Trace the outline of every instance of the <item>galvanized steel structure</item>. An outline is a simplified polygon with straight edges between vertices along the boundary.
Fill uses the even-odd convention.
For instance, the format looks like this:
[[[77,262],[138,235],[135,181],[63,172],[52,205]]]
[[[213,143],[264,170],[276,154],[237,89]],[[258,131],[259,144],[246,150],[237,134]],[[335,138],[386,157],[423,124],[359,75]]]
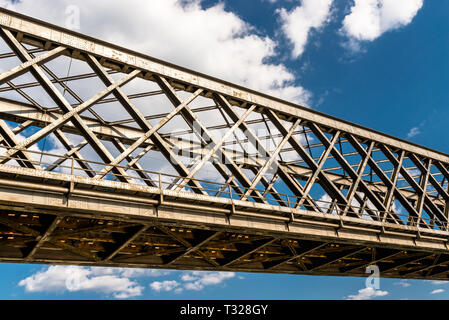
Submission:
[[[449,175],[449,156],[445,154],[275,98],[16,13],[0,9],[0,35],[10,49],[0,55],[0,170],[0,261],[11,262],[263,272],[326,275],[366,276],[367,265],[377,264],[383,277],[434,279],[449,279],[448,231]],[[266,135],[257,134],[265,128]]]

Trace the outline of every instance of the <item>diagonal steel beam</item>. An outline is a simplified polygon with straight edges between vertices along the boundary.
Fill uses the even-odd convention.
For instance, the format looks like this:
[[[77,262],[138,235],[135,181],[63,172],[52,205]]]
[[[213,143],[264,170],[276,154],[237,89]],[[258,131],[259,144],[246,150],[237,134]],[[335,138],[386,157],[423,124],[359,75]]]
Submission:
[[[124,158],[128,161],[128,166],[124,168],[125,172],[129,169],[134,169],[134,171],[144,182],[146,184],[149,186],[156,186],[156,184],[152,181],[150,177],[145,171],[143,167],[138,163],[138,159],[130,157],[129,155]],[[124,153],[126,151],[126,147],[123,144],[119,139],[113,139],[112,142],[114,145],[119,151],[120,152]],[[150,148],[152,147],[147,147],[149,152]],[[143,156],[145,153],[141,155]]]
[[[433,269],[449,262],[449,255],[442,254],[438,255],[431,265],[423,266],[417,269],[409,271],[405,271],[400,273],[402,275],[407,276],[418,273],[428,270],[430,272],[426,275],[429,276],[433,276],[437,274],[438,273],[432,274]],[[449,272],[449,268],[447,271]]]
[[[195,246],[191,244],[191,243],[182,237],[179,236],[175,233],[171,231],[167,227],[163,226],[157,226],[157,228],[174,239],[175,240],[183,245],[186,249],[187,250]],[[216,267],[220,266],[219,265],[218,263],[209,257],[199,249],[197,249],[194,251],[204,258],[207,262]]]
[[[57,166],[61,164],[65,161],[67,157],[72,157],[90,178],[94,176],[94,171],[90,165],[85,160],[82,156],[79,151],[89,143],[85,140],[78,145],[77,146],[73,146],[70,141],[60,129],[56,129],[53,133],[67,150],[68,152],[62,157],[54,162],[54,164],[44,169],[48,171],[54,170]]]
[[[43,169],[39,166],[35,165],[31,155],[27,152],[21,149],[24,149],[19,145],[21,144],[17,139],[15,135],[11,130],[5,121],[0,119],[0,133],[3,137],[4,143],[5,141],[10,148],[4,154],[0,155],[0,158],[6,157],[0,163],[5,163],[12,159],[5,154],[13,150],[15,151],[13,152],[18,154],[18,159],[15,159],[21,166],[39,170]]]
[[[245,122],[242,122],[240,126],[241,131],[243,132],[248,139],[263,157],[269,159],[271,156],[269,152],[265,149],[262,143]],[[284,170],[280,167],[278,171],[279,176],[294,193],[299,197],[304,195],[301,185]],[[239,118],[239,116],[235,111],[229,102],[223,96],[219,94],[215,94],[214,98],[222,107],[232,120],[232,121],[237,122]],[[320,212],[320,208],[316,204],[310,197],[306,196],[309,207],[314,209],[315,211]],[[288,130],[286,128],[284,132],[280,131],[284,136],[288,134]]]
[[[189,172],[188,170],[182,162],[178,160],[176,156],[170,148],[167,143],[156,131],[149,123],[143,115],[130,100],[127,96],[118,86],[113,92],[113,93],[117,99],[134,120],[145,132],[144,136],[141,136],[142,143],[136,142],[128,149],[130,150],[138,144],[140,145],[149,138],[156,144],[166,158],[173,166],[178,173],[183,176],[187,176]],[[99,77],[106,85],[112,82],[112,78],[110,76],[103,68],[96,58],[91,55],[87,55],[87,61],[93,70],[97,73]],[[196,181],[190,181],[189,184],[195,193],[206,194],[199,183]],[[176,105],[175,111],[166,116],[164,124],[181,109],[186,107],[189,100],[186,100],[186,103]],[[191,101],[199,95],[202,91],[202,89],[198,89],[194,94],[190,96]],[[115,159],[112,159],[106,163],[113,163]],[[123,159],[126,152],[122,154]],[[162,121],[158,122],[162,125]]]
[[[357,181],[360,186],[361,190],[367,195],[369,199],[377,209],[382,212],[386,211],[385,207],[382,202],[378,198],[369,188],[366,184],[363,179],[359,179],[357,174],[344,157],[335,147],[331,149],[331,153],[342,167],[349,175],[353,179],[353,184]],[[348,134],[347,139],[362,156],[365,160],[371,158],[368,153],[352,135]],[[329,146],[330,142],[327,137],[323,134],[322,130],[314,123],[310,123],[310,128],[317,137],[325,146]],[[347,205],[343,212],[347,212],[348,208],[353,210],[351,204],[347,199],[346,203]],[[353,190],[354,193],[357,190]],[[364,205],[361,202],[360,205]]]
[[[47,240],[52,244],[58,247],[73,253],[87,258],[98,262],[100,260],[97,255],[75,247],[67,243],[60,241],[56,239],[48,239],[49,236],[47,236]],[[22,232],[28,234],[37,238],[42,236],[40,232],[34,229],[28,227],[19,223],[6,218],[0,217],[0,224],[6,225],[11,228]]]
[[[40,235],[35,238],[35,244],[31,249],[28,254],[26,254],[24,258],[26,262],[32,260],[37,251],[45,242],[49,241],[51,236],[54,231],[58,226],[63,219],[63,217],[61,216],[54,216],[53,220],[46,230],[44,234]]]
[[[167,266],[173,264],[189,254],[198,250],[205,245],[223,233],[222,231],[218,231],[216,232],[212,232],[208,233],[208,235],[202,238],[197,242],[194,244],[190,244],[190,247],[186,250],[180,253],[174,253],[164,258],[164,265]]]
[[[363,261],[355,265],[350,266],[341,268],[340,271],[344,273],[350,273],[356,269],[365,268],[371,265],[374,265],[381,261],[393,258],[400,253],[404,252],[401,250],[382,248],[373,248],[374,251],[375,249],[375,255],[373,259]]]
[[[227,131],[215,145],[213,142],[207,146],[208,152],[202,157],[200,161],[185,179],[182,183],[179,184],[176,190],[179,190],[183,188],[189,179],[193,178],[194,176],[205,164],[222,146],[222,145],[230,135],[234,134],[235,131],[240,125],[251,113],[256,107],[256,105],[252,105],[240,118],[234,125],[227,130]]]
[[[379,269],[381,273],[387,273],[392,271],[396,269],[407,265],[411,263],[418,262],[429,257],[434,256],[434,253],[428,254],[430,253],[424,253],[420,252],[419,251],[418,256],[414,255],[410,257],[401,258],[397,260],[392,264],[386,264],[388,263],[380,264]]]
[[[400,172],[401,174],[415,191],[418,195],[423,195],[425,203],[431,208],[433,216],[445,222],[448,222],[444,215],[441,211],[433,202],[417,182],[411,176],[408,171],[404,166],[401,166]],[[389,148],[385,145],[380,145],[380,148],[391,162],[393,162],[397,164],[398,160],[394,156]],[[412,207],[413,210],[412,213],[415,214],[418,219],[420,219],[420,213],[416,209]],[[425,224],[428,224],[422,219],[420,220]]]
[[[0,85],[4,84],[13,79],[28,72],[30,68],[37,65],[41,65],[63,54],[66,49],[67,48],[63,46],[59,46],[43,54],[31,59],[24,62],[20,65],[2,73],[0,76]]]
[[[365,155],[362,159],[361,163],[360,163],[356,173],[357,177],[352,183],[351,187],[350,187],[347,195],[348,203],[352,203],[353,199],[356,194],[359,184],[362,179],[363,174],[369,159],[371,156],[374,145],[374,143],[372,140],[369,144],[368,149]],[[344,211],[343,215],[347,214],[349,208],[347,207]],[[363,203],[363,202],[356,198],[362,207]],[[368,187],[365,188],[369,189]],[[366,197],[369,198],[369,196]]]
[[[277,161],[276,159],[278,155],[284,146],[290,138],[297,127],[300,124],[301,120],[297,119],[291,127],[288,132],[284,137],[275,150],[270,156],[270,158],[265,163],[259,171],[256,176],[253,180],[250,187],[249,188],[245,193],[242,198],[242,200],[245,200],[248,196],[251,190],[255,188],[268,169],[272,166],[273,162]]]
[[[109,252],[105,253],[105,257],[101,260],[103,262],[112,260],[119,252],[125,248],[133,241],[143,233],[151,226],[148,225],[142,225],[144,226],[132,227],[131,228],[132,230],[128,233],[126,239],[122,240],[121,243],[116,246],[116,248]]]
[[[100,179],[127,157],[138,148],[147,140],[153,136],[156,132],[180,111],[184,108],[198,96],[203,90],[199,89],[184,102],[180,104],[171,112],[165,117],[156,125],[152,127],[149,123],[145,129],[149,129],[127,149],[122,151],[122,153],[104,168],[95,178]]]
[[[31,67],[30,71],[33,75],[41,84],[41,85],[55,102],[66,114],[75,111],[45,74],[37,65],[33,64]],[[73,113],[71,120],[72,122],[85,136],[86,140],[88,140],[91,146],[105,162],[109,162],[113,159],[111,155],[98,138],[83,121],[77,113]],[[33,60],[28,52],[12,34],[9,30],[2,28],[0,30],[0,34],[5,41],[16,54],[22,62],[25,62]],[[119,175],[120,179],[125,182],[127,181],[125,173],[121,168],[115,169],[115,173]],[[140,70],[135,70],[131,73],[135,76],[140,73]]]
[[[223,267],[227,267],[239,261],[257,251],[258,251],[274,242],[278,239],[275,238],[270,238],[266,239],[256,240],[251,244],[237,243],[235,245],[239,251],[237,253],[228,255],[221,259],[217,259],[217,262]]]
[[[346,248],[337,252],[332,252],[327,255],[325,259],[325,261],[321,261],[320,263],[315,264],[310,268],[306,271],[316,271],[317,269],[325,267],[338,261],[352,256],[363,251],[366,251],[366,247],[362,246],[362,248],[360,247],[352,248],[354,247],[348,248]]]
[[[264,267],[265,270],[270,270],[276,268],[285,264],[293,260],[301,258],[307,254],[326,246],[328,243],[308,241],[301,241],[303,242],[299,242],[302,244],[300,248],[296,250],[296,254],[289,257],[285,259],[281,259],[277,261],[273,261],[262,263]]]
[[[329,156],[331,150],[335,144],[340,135],[340,131],[336,131],[333,136],[332,138],[329,146],[321,156],[315,169],[307,181],[304,188],[304,194],[307,195],[309,194],[312,187],[315,182],[319,176],[324,165]],[[306,199],[303,197],[299,199],[299,200],[295,206],[297,208],[301,207]]]
[[[201,122],[188,106],[180,110],[181,115],[189,126],[200,139],[204,145],[208,145],[210,142],[213,145],[217,145],[217,143],[206,127]],[[223,152],[222,148],[218,148],[216,152],[219,158],[241,184],[244,188],[248,188],[250,185],[250,181],[244,174],[236,164],[233,159]],[[168,82],[166,79],[156,76],[156,81],[174,106],[178,105],[183,102],[177,93]],[[213,161],[212,163],[217,170],[223,177],[226,180],[229,176],[220,161]],[[267,203],[266,201],[257,190],[252,191],[254,201],[263,203]],[[238,120],[234,121],[238,123]]]
[[[294,136],[291,136],[288,142],[300,156],[314,173],[318,171],[319,182],[325,191],[333,198],[337,200],[336,203],[343,209],[347,206],[347,202],[345,197],[341,192],[327,176],[323,171],[324,170],[319,170],[319,166],[312,157],[305,149],[297,140]],[[281,133],[285,135],[288,131],[282,123],[276,113],[272,111],[267,109],[267,115],[270,120],[274,125]],[[301,196],[305,198],[309,198],[310,196],[302,191]],[[322,211],[321,209],[317,211]]]

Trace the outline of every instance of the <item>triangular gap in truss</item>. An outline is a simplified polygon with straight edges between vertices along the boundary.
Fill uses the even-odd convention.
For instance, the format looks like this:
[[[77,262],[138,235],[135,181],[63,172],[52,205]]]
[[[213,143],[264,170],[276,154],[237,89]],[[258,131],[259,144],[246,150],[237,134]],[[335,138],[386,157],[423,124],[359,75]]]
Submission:
[[[94,176],[104,168],[104,163],[92,147],[92,146],[88,144],[82,149],[79,153],[83,159],[85,159],[88,164],[89,164],[93,171]]]
[[[316,183],[313,184],[309,193],[312,199],[314,199],[316,204],[321,210],[322,212],[330,214],[339,214],[341,210],[333,198],[324,190],[320,184]],[[311,210],[305,204],[305,201],[300,208],[304,210]]]
[[[10,90],[2,91],[0,88],[0,99],[6,99],[11,100],[20,104],[24,103],[25,104],[29,104],[31,103],[30,100],[23,96],[23,95],[12,89]]]
[[[421,212],[421,219],[424,221],[419,225],[424,228],[428,228],[433,229],[439,221],[437,218],[435,218],[433,214],[429,214],[427,211],[425,205]],[[416,224],[416,219],[415,222]]]
[[[406,156],[405,156],[402,163],[402,168],[405,169],[411,178],[419,185],[420,171],[416,167],[414,163]],[[407,180],[402,171],[399,174],[398,181],[397,185],[399,189],[413,191],[414,189],[411,184],[410,181]]]
[[[201,108],[197,108],[196,111],[192,110],[195,114],[199,122],[204,125],[217,143],[219,142],[229,129],[228,124],[224,118],[220,115],[218,110],[213,105],[213,100],[209,100],[212,102],[208,105],[213,106],[206,109]],[[229,126],[231,126],[235,123],[229,121]]]
[[[369,153],[371,144],[371,141],[358,141],[359,145],[364,151],[361,155],[359,151],[351,145],[351,150],[348,146],[350,142],[344,143],[347,148],[345,152],[346,153],[345,157],[346,161],[350,164],[355,173],[360,176],[360,182],[358,188],[359,190],[362,183],[362,180],[369,187],[372,183],[381,181],[377,175],[376,176],[376,171],[372,168],[370,159],[374,159],[375,155],[375,149],[374,144],[371,149],[371,153]],[[391,166],[390,162],[386,163],[382,162],[378,164],[381,165],[383,171],[387,167]]]
[[[198,135],[194,132],[181,115],[175,115],[162,127],[157,131],[175,150],[175,152],[180,152],[184,154],[197,153],[201,153],[203,143]],[[154,122],[154,126],[158,125]]]
[[[394,171],[396,165],[391,162],[385,155],[382,151],[374,147],[371,157],[380,169],[388,178],[388,179],[392,180]],[[367,164],[370,169],[369,173],[364,177],[364,180],[370,183],[377,183],[382,181],[378,174],[370,163]],[[397,160],[398,158],[397,154],[394,154]]]
[[[20,101],[24,102],[27,104],[34,106],[37,104],[37,108],[39,109],[43,108],[43,110],[47,110],[49,108],[58,108],[55,102],[48,94],[40,85],[27,88],[20,89],[22,94],[16,91],[21,97]],[[0,96],[3,97],[3,92]]]
[[[89,109],[90,109],[103,120],[107,122],[113,122],[118,121],[124,119],[129,119],[130,121],[123,124],[129,127],[141,129],[137,125],[134,120],[130,118],[128,113],[119,102],[115,101],[113,102],[107,102],[105,103],[101,102],[96,104],[92,107],[82,112],[80,116],[91,118],[97,121],[99,120],[96,117]],[[103,100],[108,101],[108,98],[113,96],[110,95]]]
[[[161,174],[163,185],[162,187],[165,189],[174,181],[179,174],[161,153],[157,150],[150,150],[141,157],[138,162],[145,172],[150,178],[154,182],[158,185],[159,183],[159,173]]]
[[[206,192],[209,195],[213,196],[226,184],[226,180],[217,170],[214,165],[210,162],[206,162],[205,164],[198,172],[194,177],[199,180],[199,182]],[[227,172],[230,177],[232,175],[228,172]]]
[[[163,119],[174,107],[156,83],[139,77],[137,77],[132,80],[120,88],[121,91],[137,110],[152,123],[156,123]],[[113,76],[116,82],[127,74],[119,73]],[[116,121],[131,119],[131,115],[127,113],[127,116],[121,119],[117,119]],[[108,98],[116,99],[116,96],[112,95]]]
[[[348,164],[349,164],[353,171],[357,173],[364,158],[359,153],[355,148],[347,139],[343,134],[336,144],[335,147],[340,153],[344,158]],[[358,142],[363,147],[366,152],[368,152],[368,145]],[[350,176],[348,172],[345,169],[345,175]]]
[[[265,198],[269,200],[269,203],[279,205],[291,207],[293,208],[299,197],[291,190],[287,186],[284,181],[280,178],[278,174],[277,174],[267,180],[272,186],[272,188],[268,190],[265,187],[266,196]]]
[[[447,180],[442,173],[437,167],[433,161],[430,167],[430,174],[439,186],[447,193],[448,191],[447,184]],[[444,199],[445,197],[444,192],[440,192],[439,188],[435,187],[430,181],[430,176],[429,178],[429,182],[427,185],[427,190],[426,188],[427,194],[428,194],[433,197],[437,197],[439,199]]]
[[[78,105],[92,97],[105,88],[105,86],[97,77],[86,63],[66,56],[60,56],[55,59],[48,62],[44,65],[51,71],[51,75],[47,73],[48,78],[52,81],[59,90],[59,91],[63,92],[66,99],[70,98],[69,102],[74,106]],[[62,85],[68,86],[65,89]]]
[[[30,69],[25,73],[20,75],[19,75],[8,81],[10,81],[15,86],[23,86],[23,85],[36,82],[36,80],[29,71]],[[0,60],[2,64],[1,73],[6,72],[21,65],[23,63],[16,57],[12,58],[5,58]]]
[[[122,151],[118,149],[116,145],[111,141],[107,140],[101,140],[102,143],[113,157],[115,158],[119,156],[122,152]],[[123,145],[126,149],[128,146],[129,145],[123,144]],[[123,160],[126,161],[128,160]]]
[[[367,220],[379,221],[382,214],[371,201],[365,193],[361,192],[356,192],[356,194],[352,200],[351,205],[358,215],[360,217]]]
[[[395,223],[395,219],[399,219],[403,224],[408,224],[411,218],[416,220],[416,216],[412,214],[411,215],[408,211],[397,198],[394,198],[393,203],[390,210],[395,213],[397,214],[394,218],[390,215],[387,215],[385,221],[391,223]]]
[[[141,78],[142,72],[140,75],[121,87],[121,89],[125,95],[129,96],[140,95],[158,94],[153,91],[157,91],[161,94],[160,90],[156,83],[153,82],[146,79]],[[103,66],[102,68],[109,73],[111,78],[115,81],[119,80],[127,74],[120,71],[112,71],[112,69]]]
[[[4,160],[3,155],[13,146],[7,141],[9,140],[7,136],[6,137],[6,133],[4,137],[3,133],[0,133],[0,160]],[[4,121],[8,127],[12,130],[17,127],[19,123],[11,121]],[[4,162],[8,165],[19,166],[19,163],[13,158]],[[21,138],[16,135],[16,140],[20,140],[24,138]],[[17,157],[17,156],[18,155],[14,156]]]
[[[14,55],[11,50],[10,48],[4,40],[0,36],[0,56],[8,55],[10,54]],[[3,69],[2,71],[4,71]]]
[[[331,150],[328,150],[329,148],[321,143],[314,133],[310,132],[306,134],[307,136],[307,141],[303,133],[302,144],[305,150],[312,157],[317,166],[321,165],[321,171],[332,173],[332,174],[342,176],[342,171],[341,167],[339,163],[332,155]],[[333,142],[334,134],[327,133],[326,136],[329,141]],[[303,162],[299,162],[300,165],[308,168],[314,171],[312,166],[311,168],[305,161]],[[313,141],[315,143],[310,143]],[[334,147],[336,143],[335,141]]]
[[[69,77],[76,77],[80,76],[84,77],[95,78],[96,76],[88,64],[84,61],[77,58],[73,58],[68,55],[62,55],[46,63],[46,64],[53,72],[55,74],[60,78],[66,80],[67,74],[70,68]],[[67,81],[68,85],[71,81]]]
[[[134,171],[131,167],[131,169],[128,169],[126,172],[127,179],[130,184],[134,184],[146,186],[147,185],[145,182],[135,169]],[[123,164],[124,167],[127,164]]]
[[[311,158],[317,163],[323,151],[322,145],[319,140],[307,125],[300,124],[298,127],[299,133],[294,136],[297,142],[302,146],[306,153],[308,153]],[[308,167],[308,165],[304,158],[299,161],[295,163],[298,165]]]
[[[11,49],[1,36],[0,39],[0,55],[1,67],[0,72],[3,72],[2,73],[22,64],[21,60],[13,53]],[[31,50],[35,49],[35,47],[29,46]]]
[[[210,162],[206,162],[197,173],[193,175],[192,179],[196,180],[206,193],[211,194],[215,194],[220,187],[212,182],[216,181],[219,182],[224,182],[224,179],[222,179],[220,174],[214,166]],[[198,157],[193,159],[189,156],[177,154],[177,159],[183,163],[189,172],[199,164],[200,158]],[[188,181],[183,179],[178,173],[179,178],[175,179],[173,189],[178,191],[182,191],[193,192],[192,188],[187,184]],[[214,187],[215,189],[211,188]]]

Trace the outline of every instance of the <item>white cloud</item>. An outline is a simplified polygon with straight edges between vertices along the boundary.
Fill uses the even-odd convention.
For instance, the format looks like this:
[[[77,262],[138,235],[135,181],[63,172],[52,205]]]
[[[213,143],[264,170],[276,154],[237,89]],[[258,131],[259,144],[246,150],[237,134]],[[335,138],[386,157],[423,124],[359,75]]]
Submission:
[[[180,277],[180,282],[176,280],[155,281],[150,284],[150,286],[153,290],[157,292],[166,291],[174,291],[175,293],[179,293],[185,290],[201,291],[208,286],[218,285],[224,282],[225,280],[230,279],[235,277],[235,272],[225,272],[203,271],[191,271],[183,273]]]
[[[376,290],[376,289],[369,287],[366,288],[358,290],[358,293],[355,295],[349,295],[346,300],[369,300],[378,297],[386,296],[389,292],[387,291]]]
[[[444,289],[437,289],[433,290],[430,294],[436,294],[441,293],[445,291]]]
[[[150,286],[153,290],[158,292],[163,291],[170,291],[178,287],[179,285],[179,283],[177,281],[173,280],[166,280],[164,281],[155,281],[150,284]]]
[[[141,296],[144,288],[128,277],[133,274],[128,269],[124,268],[81,267],[77,266],[50,266],[20,281],[18,286],[23,286],[26,292],[76,292],[80,291],[95,292],[111,295],[115,298],[120,299]],[[152,272],[147,272],[148,276]],[[134,277],[138,274],[134,272]]]
[[[439,280],[434,280],[430,281],[432,283],[430,284],[436,285],[447,284],[448,282],[449,281]]]
[[[282,29],[287,38],[293,43],[294,47],[292,53],[292,57],[297,58],[302,55],[307,44],[310,33],[312,29],[321,29],[329,19],[332,0],[301,0],[301,5],[294,8],[292,11],[288,12],[283,8],[278,11],[282,22]]]
[[[407,134],[407,138],[411,138],[415,136],[416,136],[421,133],[419,128],[418,127],[414,127],[410,129],[410,130]]]
[[[158,58],[214,76],[295,102],[307,104],[311,93],[294,83],[295,77],[283,64],[266,61],[276,55],[276,44],[270,37],[258,35],[257,30],[234,13],[226,10],[222,2],[206,9],[201,8],[202,0],[157,0],[149,1],[131,0],[125,1],[114,0],[80,1],[76,4],[80,10],[80,32],[151,55]],[[67,17],[64,10],[73,4],[73,0],[64,0],[53,2],[42,0],[24,0],[11,6],[7,0],[0,0],[0,5],[9,7],[28,15],[63,26],[65,26]],[[314,27],[320,23],[309,16],[316,6],[308,5],[305,17],[310,20],[305,27]]]
[[[410,283],[403,279],[404,280],[397,281],[399,282],[394,282],[394,285],[400,286],[406,288],[404,287],[408,287],[412,285]]]
[[[221,283],[227,279],[235,277],[235,272],[219,272],[197,271],[193,271],[186,275],[183,280],[188,282],[184,284],[184,288],[188,290],[193,290],[198,291],[204,289],[204,287],[212,285],[216,285]]]
[[[350,13],[344,18],[341,30],[349,39],[347,44],[352,50],[356,51],[360,50],[360,41],[372,41],[378,38],[385,32],[399,28],[409,24],[413,19],[423,4],[423,0],[355,0]]]

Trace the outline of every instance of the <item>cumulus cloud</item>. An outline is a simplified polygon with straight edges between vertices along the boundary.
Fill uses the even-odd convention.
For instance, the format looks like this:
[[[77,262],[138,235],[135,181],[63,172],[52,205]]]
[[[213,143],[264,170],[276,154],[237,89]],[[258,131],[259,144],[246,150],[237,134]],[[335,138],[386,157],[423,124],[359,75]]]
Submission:
[[[319,29],[323,27],[330,18],[330,10],[333,0],[301,0],[301,5],[296,7],[292,11],[287,11],[283,8],[278,11],[282,22],[282,30],[293,45],[292,57],[297,58],[302,55],[307,44],[310,33],[313,29]]]
[[[394,285],[400,286],[405,288],[406,287],[412,286],[411,285],[408,281],[403,279],[404,280],[397,281],[399,282],[394,282]]]
[[[346,300],[369,300],[378,297],[386,296],[389,292],[387,291],[376,290],[376,289],[369,287],[366,288],[358,290],[358,293],[354,295],[349,295]]]
[[[84,292],[95,292],[104,294],[119,299],[141,296],[144,289],[139,283],[131,278],[146,276],[160,276],[167,275],[169,271],[149,269],[108,268],[104,267],[57,266],[50,266],[20,281],[18,285],[24,287],[26,292],[32,293],[37,292],[58,292],[58,293],[83,291]]]
[[[227,280],[235,277],[235,272],[224,272],[202,271],[192,271],[184,273],[180,276],[180,282],[175,280],[155,281],[150,284],[151,289],[157,292],[166,291],[174,291],[175,293],[179,293],[185,290],[201,291],[206,287],[220,284]]]
[[[86,292],[95,292],[110,295],[115,298],[120,299],[141,296],[145,287],[139,285],[138,282],[129,278],[131,276],[152,275],[159,273],[145,270],[145,271],[132,272],[125,268],[80,267],[78,266],[50,266],[20,281],[18,285],[24,287],[26,292],[34,293],[35,292],[60,292],[58,293],[83,291]]]
[[[386,32],[408,25],[413,19],[423,4],[423,0],[355,0],[349,14],[345,16],[341,30],[349,39],[348,44],[349,48],[355,51],[360,50],[360,41],[372,41],[376,39]]]
[[[444,289],[437,289],[433,290],[430,294],[436,294],[441,293],[445,291]]]
[[[173,280],[166,280],[164,281],[155,281],[150,284],[150,286],[153,290],[157,292],[164,291],[170,291],[174,289],[179,286],[179,283],[177,281]]]
[[[434,280],[430,281],[432,283],[430,284],[436,285],[447,284],[448,282],[449,281],[441,280]]]
[[[419,128],[418,127],[414,127],[410,129],[410,130],[407,134],[407,138],[411,138],[415,136],[416,136],[421,133]]]
[[[276,55],[276,43],[269,36],[261,36],[256,29],[234,13],[226,10],[223,3],[219,3],[206,9],[202,8],[202,0],[156,0],[150,1],[130,0],[125,2],[117,0],[78,1],[80,24],[80,32],[145,53],[158,58],[270,94],[299,103],[307,104],[311,93],[295,83],[295,76],[282,63],[266,62]],[[40,19],[64,26],[70,21],[65,9],[73,7],[73,0],[64,0],[53,2],[42,0],[23,0],[12,5],[6,0],[0,0],[0,5]],[[308,5],[306,18],[311,19],[310,15],[315,6]],[[305,27],[316,26],[317,22],[312,19]]]

